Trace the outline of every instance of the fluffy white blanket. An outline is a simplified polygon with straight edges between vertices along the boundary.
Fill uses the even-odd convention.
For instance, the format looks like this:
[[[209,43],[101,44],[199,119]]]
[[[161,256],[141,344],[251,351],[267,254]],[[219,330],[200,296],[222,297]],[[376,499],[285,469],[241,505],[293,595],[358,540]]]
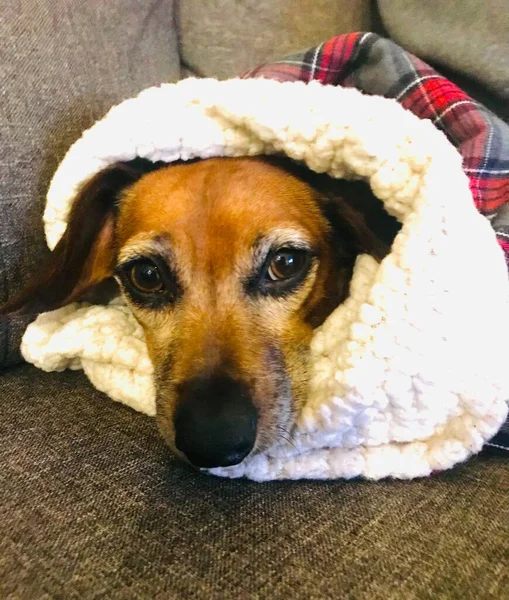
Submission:
[[[404,224],[389,255],[380,265],[366,255],[358,258],[349,297],[316,332],[312,345],[313,368],[308,401],[298,419],[291,441],[233,467],[212,470],[217,475],[265,480],[281,478],[410,478],[449,468],[478,451],[505,421],[509,393],[509,367],[501,347],[509,332],[509,285],[504,259],[488,221],[476,211],[458,152],[430,122],[421,120],[392,100],[366,96],[353,89],[259,79],[222,81],[190,79],[149,89],[115,107],[74,144],[59,167],[50,186],[44,220],[48,245],[53,248],[65,229],[67,216],[77,188],[84,180],[112,162],[140,157],[166,162],[197,157],[257,155],[281,152],[306,163],[310,169],[337,177],[366,179],[387,210]],[[153,416],[155,411],[152,371],[142,331],[123,301],[117,300],[107,307],[74,304],[41,316],[27,328],[21,348],[26,359],[44,370],[83,369],[94,385],[114,399]]]

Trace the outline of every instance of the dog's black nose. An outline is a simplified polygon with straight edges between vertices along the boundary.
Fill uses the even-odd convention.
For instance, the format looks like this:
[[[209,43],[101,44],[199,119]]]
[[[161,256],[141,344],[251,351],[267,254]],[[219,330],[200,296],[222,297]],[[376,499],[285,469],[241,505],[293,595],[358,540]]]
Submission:
[[[247,386],[243,382],[224,375],[217,375],[212,377],[202,377],[192,379],[179,386],[177,405],[174,418],[176,447],[185,455],[192,464],[198,467],[208,468],[230,466],[240,463],[253,449],[256,440],[257,412]]]

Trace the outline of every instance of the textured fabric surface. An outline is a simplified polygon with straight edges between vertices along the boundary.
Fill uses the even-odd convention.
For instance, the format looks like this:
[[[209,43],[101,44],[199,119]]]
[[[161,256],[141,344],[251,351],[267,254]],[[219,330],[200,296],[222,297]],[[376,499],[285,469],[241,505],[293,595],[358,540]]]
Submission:
[[[195,72],[203,76],[223,78],[231,77],[262,62],[275,59],[318,43],[332,36],[353,31],[372,30],[377,21],[376,3],[371,0],[315,0],[310,8],[309,0],[245,0],[238,2],[227,0],[185,0],[179,3],[178,18],[182,59]]]
[[[383,23],[391,38],[416,55],[435,64],[442,65],[469,76],[486,86],[501,98],[509,102],[509,3],[505,0],[426,0],[378,0]]]
[[[369,94],[393,98],[422,119],[429,119],[443,131],[463,156],[463,167],[470,179],[470,187],[478,210],[490,219],[509,266],[509,126],[421,60],[405,51],[395,43],[371,33],[356,33],[333,38],[317,47],[272,63],[260,66],[247,72],[244,77],[263,77],[285,81],[306,81],[317,80],[325,84],[353,87]]]
[[[114,103],[131,96],[149,85],[177,79],[180,73],[176,34],[173,23],[173,4],[171,0],[87,2],[80,0],[10,0],[2,3],[0,23],[1,52],[0,57],[0,161],[2,170],[0,180],[0,304],[17,290],[36,269],[46,251],[41,223],[44,199],[50,177],[70,144]],[[0,365],[19,360],[19,336],[31,317],[23,319],[0,321]]]
[[[156,432],[153,420],[112,403],[86,383],[82,373],[44,374],[27,365],[8,371],[0,379],[0,457],[0,597],[19,600],[117,598],[141,599],[198,598],[216,599],[263,598],[385,600],[393,598],[429,598],[500,599],[509,597],[509,520],[509,471],[506,463],[496,455],[481,456],[452,471],[414,482],[276,482],[260,485],[241,480],[222,480],[193,472],[173,459]]]

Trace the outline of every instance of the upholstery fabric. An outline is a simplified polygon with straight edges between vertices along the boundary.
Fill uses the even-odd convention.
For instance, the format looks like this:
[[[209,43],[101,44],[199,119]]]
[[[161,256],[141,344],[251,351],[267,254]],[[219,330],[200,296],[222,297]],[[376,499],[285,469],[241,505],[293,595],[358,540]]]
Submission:
[[[412,483],[394,482],[275,482],[261,486],[242,480],[219,480],[194,473],[174,461],[157,434],[153,420],[112,403],[89,385],[81,373],[45,374],[26,366],[0,373],[0,597],[19,600],[124,598],[128,599],[213,598],[348,598],[376,600],[395,598],[509,598],[508,550],[509,475],[506,463],[495,454],[481,456],[452,471]],[[44,246],[40,217],[48,179],[71,142],[111,104],[147,85],[176,77],[171,27],[166,18],[170,0],[151,3],[160,37],[168,52],[148,52],[155,40],[145,45],[147,60],[123,78],[124,93],[115,93],[123,69],[114,68],[115,60],[129,65],[135,15],[148,10],[150,2],[7,0],[1,10],[0,105],[0,261],[9,262],[9,288],[15,289],[27,270],[35,269]],[[18,359],[17,348],[24,323],[0,323],[0,364]],[[6,268],[0,264],[0,302],[7,292]],[[60,23],[70,17],[75,25],[71,35]],[[131,27],[118,31],[125,11]],[[68,73],[79,73],[87,65],[86,76],[68,79]],[[116,31],[100,39],[96,32]],[[48,64],[54,66],[50,78],[45,75]],[[98,76],[99,69],[107,79],[108,88]],[[117,7],[117,20],[107,17]],[[77,38],[86,53],[74,47]],[[152,68],[163,75],[150,78]],[[8,212],[14,203],[17,213]]]
[[[509,551],[509,470],[505,459],[483,454],[454,470],[412,482],[274,482],[261,485],[243,480],[224,480],[197,473],[176,462],[159,437],[153,420],[112,402],[89,385],[82,373],[45,374],[23,365],[0,376],[0,523],[0,597],[21,600],[72,599],[218,599],[261,598],[386,600],[392,598],[473,598],[477,600],[509,597],[507,558]]]
[[[466,75],[485,86],[502,99],[509,102],[509,5],[506,0],[449,0],[445,1],[437,0],[378,0],[383,23],[391,38],[413,53],[423,59]]]
[[[173,1],[151,0],[147,2],[110,0],[106,2],[84,2],[80,0],[9,0],[2,3],[0,23],[1,52],[0,57],[0,162],[2,171],[0,180],[0,304],[17,291],[37,268],[46,252],[41,222],[45,194],[51,176],[70,144],[113,104],[133,95],[149,85],[178,79],[180,74],[177,38],[173,22]],[[20,360],[18,348],[22,331],[33,316],[14,319],[0,318],[0,366]]]
[[[338,34],[362,30],[372,30],[377,16],[376,3],[371,0],[316,0],[311,4],[306,0],[244,0],[238,3],[227,0],[185,0],[179,3],[178,14],[181,53],[184,63],[197,73],[207,77],[227,78],[263,62],[269,61],[316,44]]]

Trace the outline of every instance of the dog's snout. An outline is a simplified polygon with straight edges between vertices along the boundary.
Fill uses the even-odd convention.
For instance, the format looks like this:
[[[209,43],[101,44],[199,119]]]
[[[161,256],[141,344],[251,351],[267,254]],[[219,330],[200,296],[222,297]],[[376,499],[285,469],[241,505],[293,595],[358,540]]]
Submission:
[[[257,427],[257,412],[247,385],[241,381],[228,376],[216,375],[217,376],[195,378],[179,385],[177,405],[174,418],[176,446],[194,466],[205,468],[222,467],[238,464],[250,453],[255,444]]]

